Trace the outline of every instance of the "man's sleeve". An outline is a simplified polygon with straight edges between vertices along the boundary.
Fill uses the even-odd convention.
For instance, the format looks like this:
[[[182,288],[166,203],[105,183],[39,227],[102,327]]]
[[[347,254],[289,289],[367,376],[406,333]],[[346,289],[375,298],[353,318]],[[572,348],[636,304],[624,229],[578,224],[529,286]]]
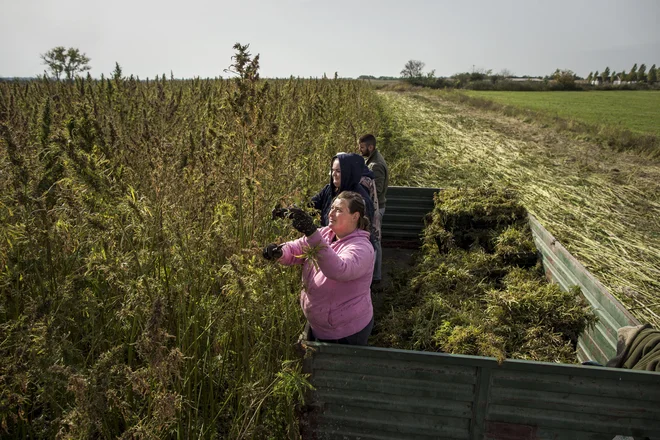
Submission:
[[[379,196],[384,193],[385,186],[386,174],[385,169],[383,165],[379,163],[373,163],[371,169],[375,176],[376,189]]]

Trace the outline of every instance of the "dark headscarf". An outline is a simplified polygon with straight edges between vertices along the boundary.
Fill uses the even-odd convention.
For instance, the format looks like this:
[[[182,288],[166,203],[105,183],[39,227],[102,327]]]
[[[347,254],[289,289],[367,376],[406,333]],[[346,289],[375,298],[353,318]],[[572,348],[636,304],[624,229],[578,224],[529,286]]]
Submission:
[[[312,203],[316,209],[321,210],[321,222],[322,226],[328,226],[328,216],[333,199],[342,191],[353,191],[361,194],[365,201],[367,216],[373,225],[373,217],[374,211],[373,202],[366,188],[360,184],[361,177],[366,173],[371,173],[366,166],[362,156],[354,153],[340,153],[332,158],[330,165],[332,166],[335,159],[338,159],[341,171],[341,178],[340,187],[336,188],[333,182],[332,175],[330,175],[330,183],[323,188],[319,193],[312,198]]]

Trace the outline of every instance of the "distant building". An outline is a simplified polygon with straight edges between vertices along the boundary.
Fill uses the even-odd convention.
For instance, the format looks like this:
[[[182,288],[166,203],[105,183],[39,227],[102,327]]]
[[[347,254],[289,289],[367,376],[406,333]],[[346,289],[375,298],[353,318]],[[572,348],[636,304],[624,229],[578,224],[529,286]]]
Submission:
[[[623,75],[617,75],[613,82],[614,85],[619,85],[634,84],[638,81],[627,81],[625,80]]]
[[[595,77],[594,76],[591,82],[592,85],[601,85],[603,82],[603,77],[600,75],[599,75]]]
[[[541,82],[544,80],[540,78],[528,77],[509,77],[505,79],[513,82]]]

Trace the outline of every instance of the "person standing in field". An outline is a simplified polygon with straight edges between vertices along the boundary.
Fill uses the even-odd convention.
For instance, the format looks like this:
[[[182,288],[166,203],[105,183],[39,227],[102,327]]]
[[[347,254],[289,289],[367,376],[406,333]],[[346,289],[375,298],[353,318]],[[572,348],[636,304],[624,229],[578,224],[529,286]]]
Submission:
[[[359,149],[361,154],[365,159],[366,165],[373,173],[375,177],[376,190],[378,201],[379,210],[373,215],[380,217],[373,221],[377,224],[382,224],[382,219],[386,209],[386,197],[389,181],[389,177],[387,164],[383,157],[376,148],[376,138],[371,134],[366,134],[359,139]],[[376,256],[373,278],[374,283],[380,283],[382,276],[381,270],[382,260],[382,248],[379,236],[374,245]]]
[[[281,244],[270,243],[262,250],[263,258],[276,261],[284,265],[303,264],[302,276],[303,286],[300,297],[300,303],[310,328],[307,340],[353,345],[366,345],[374,323],[370,287],[374,268],[375,252],[369,238],[370,227],[363,196],[355,192],[343,191],[334,198],[328,214],[328,226],[316,228],[312,217],[299,207],[275,210],[273,215],[291,219],[293,227],[305,235],[301,238]]]

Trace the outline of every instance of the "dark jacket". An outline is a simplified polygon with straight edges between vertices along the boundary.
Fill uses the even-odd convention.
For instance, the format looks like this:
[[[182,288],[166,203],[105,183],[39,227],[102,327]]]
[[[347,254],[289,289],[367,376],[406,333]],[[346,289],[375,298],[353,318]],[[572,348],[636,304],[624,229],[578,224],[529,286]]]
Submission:
[[[359,183],[365,168],[364,160],[361,155],[350,153],[352,154],[340,154],[332,158],[330,162],[331,166],[335,159],[339,159],[341,174],[341,181],[340,188],[335,188],[330,175],[330,183],[325,186],[319,193],[312,197],[311,201],[315,209],[321,211],[321,226],[328,226],[328,215],[334,198],[342,191],[353,191],[361,194],[365,201],[367,216],[372,224],[374,211],[373,203],[366,189]]]

